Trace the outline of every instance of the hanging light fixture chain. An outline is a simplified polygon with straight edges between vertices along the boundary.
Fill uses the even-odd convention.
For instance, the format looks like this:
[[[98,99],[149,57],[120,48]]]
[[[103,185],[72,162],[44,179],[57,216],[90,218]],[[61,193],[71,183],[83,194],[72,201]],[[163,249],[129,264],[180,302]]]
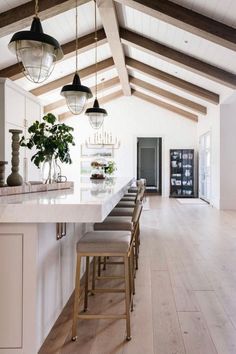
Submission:
[[[98,39],[97,32],[97,11],[96,0],[94,0],[95,12],[94,10],[95,19],[94,17],[95,29],[95,98],[97,98],[97,43]]]
[[[78,73],[78,0],[76,0],[76,73]]]
[[[38,0],[35,0],[35,17],[39,17],[38,16],[39,9]]]

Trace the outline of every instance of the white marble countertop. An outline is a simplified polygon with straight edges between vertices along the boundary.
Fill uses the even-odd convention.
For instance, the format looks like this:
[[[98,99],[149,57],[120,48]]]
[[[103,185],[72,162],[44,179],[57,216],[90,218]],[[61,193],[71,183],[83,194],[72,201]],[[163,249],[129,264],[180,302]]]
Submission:
[[[43,223],[66,222],[99,222],[104,220],[104,219],[118,202],[132,181],[131,177],[116,177],[105,180],[97,180],[93,181],[88,178],[83,178],[79,181],[74,181],[74,189],[36,193],[0,197],[0,223]]]

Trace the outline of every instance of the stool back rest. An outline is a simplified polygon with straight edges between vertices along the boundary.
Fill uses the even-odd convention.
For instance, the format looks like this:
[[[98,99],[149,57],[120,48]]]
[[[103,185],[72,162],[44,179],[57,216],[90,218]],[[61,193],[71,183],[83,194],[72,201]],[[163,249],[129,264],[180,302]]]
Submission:
[[[136,227],[136,224],[138,224],[139,220],[142,210],[143,207],[142,204],[143,203],[137,202],[133,212],[132,219],[132,221]]]
[[[145,191],[145,187],[142,187],[138,193],[136,199],[136,203],[139,202],[141,202],[143,199]]]
[[[146,179],[141,179],[136,181],[136,185],[138,188],[138,189],[146,186]]]

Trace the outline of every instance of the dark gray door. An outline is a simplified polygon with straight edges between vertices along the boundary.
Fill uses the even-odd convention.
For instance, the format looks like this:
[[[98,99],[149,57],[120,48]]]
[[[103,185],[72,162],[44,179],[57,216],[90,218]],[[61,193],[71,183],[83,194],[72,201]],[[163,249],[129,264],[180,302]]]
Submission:
[[[156,186],[157,184],[156,174],[157,168],[156,164],[157,160],[156,155],[156,148],[154,147],[149,147],[151,148],[145,147],[141,147],[140,150],[140,177],[142,178],[146,178],[147,184],[147,186]]]

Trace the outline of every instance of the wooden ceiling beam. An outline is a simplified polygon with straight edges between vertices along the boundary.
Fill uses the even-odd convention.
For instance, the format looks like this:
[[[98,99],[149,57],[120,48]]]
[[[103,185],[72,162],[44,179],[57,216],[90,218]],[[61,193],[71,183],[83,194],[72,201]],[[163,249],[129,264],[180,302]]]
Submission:
[[[116,77],[109,80],[107,80],[98,84],[97,88],[98,92],[101,92],[113,87],[120,85],[120,81],[118,77]],[[62,107],[66,105],[66,101],[64,98],[59,100],[45,106],[44,107],[44,113],[52,112],[54,110],[58,108]],[[95,91],[95,87],[92,87],[91,90],[93,92]],[[99,101],[100,103],[100,98]]]
[[[177,95],[169,91],[160,88],[137,78],[130,76],[130,81],[131,85],[133,85],[153,93],[157,95],[165,98],[179,104],[184,106],[199,113],[203,115],[207,115],[207,107],[201,105],[197,103]]]
[[[116,99],[123,96],[123,90],[119,90],[119,91],[114,92],[103,97],[99,99],[99,102],[101,105],[107,103]],[[59,115],[58,116],[58,120],[61,121],[62,121],[68,118],[75,116],[69,111],[67,112],[65,112]],[[93,101],[91,100],[90,100],[89,103]]]
[[[177,115],[191,120],[195,122],[198,122],[198,116],[194,114],[187,111],[181,109],[175,106],[145,94],[138,91],[132,89],[132,95],[146,101],[146,102],[151,103],[157,106],[172,112],[177,114]]]
[[[6,36],[10,34],[21,30],[31,25],[32,19],[35,13],[35,0],[29,1],[23,4],[13,8],[7,11],[0,13],[0,37]],[[75,7],[75,0],[44,0],[39,2],[39,16],[42,21],[55,16],[71,9]],[[91,0],[78,0],[78,6],[83,5]]]
[[[15,80],[19,79],[25,75],[22,72],[22,65],[17,63],[5,68],[1,70],[0,71],[0,77],[7,77],[13,80]],[[78,49],[80,54],[85,52],[95,47],[95,38],[94,40],[95,35],[93,31],[92,33],[89,34],[79,38],[78,45]],[[73,56],[75,55],[75,40],[71,41],[62,45],[62,49],[64,53],[64,56],[62,60],[68,59]],[[107,41],[104,29],[100,29],[97,33],[98,37],[98,43],[97,41],[98,46],[100,46],[107,42]]]
[[[72,83],[73,78],[75,73],[74,72],[70,74],[48,83],[38,87],[30,91],[33,95],[39,96],[56,89],[61,88],[65,85]],[[104,60],[97,63],[97,66],[94,64],[79,71],[80,79],[82,79],[90,77],[96,72],[96,68],[98,73],[101,73],[106,71],[114,67],[114,62],[112,58],[109,58]]]
[[[236,87],[236,75],[232,73],[219,68],[195,58],[159,43],[133,32],[126,29],[121,28],[120,33],[123,44],[134,47],[147,53],[153,55],[161,59],[184,68],[185,69],[192,72],[228,87],[235,89]]]
[[[179,78],[174,76],[155,68],[143,63],[131,58],[126,57],[126,64],[128,68],[137,71],[150,77],[154,78],[163,82],[171,86],[184,91],[192,95],[214,104],[219,104],[220,99],[219,95],[210,91]]]
[[[98,7],[101,19],[111,51],[121,84],[125,96],[131,95],[131,91],[129,81],[127,69],[125,63],[125,58],[122,45],[120,40],[119,29],[115,7],[113,0],[97,0],[96,2]]]
[[[141,12],[156,18],[167,23],[198,36],[234,51],[236,51],[236,29],[198,13],[170,1],[166,0],[116,0],[117,2],[131,7]]]

